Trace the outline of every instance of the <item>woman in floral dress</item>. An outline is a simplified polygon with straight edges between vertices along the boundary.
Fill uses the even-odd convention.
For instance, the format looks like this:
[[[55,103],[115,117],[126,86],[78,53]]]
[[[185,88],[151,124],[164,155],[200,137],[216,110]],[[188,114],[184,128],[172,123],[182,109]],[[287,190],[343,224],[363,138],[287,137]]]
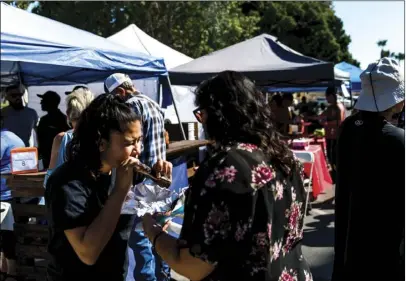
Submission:
[[[256,88],[254,83],[240,73],[228,71],[202,83],[197,90],[195,115],[203,125],[208,135],[215,143],[215,152],[201,164],[188,191],[186,202],[184,221],[180,240],[167,235],[149,214],[144,217],[144,229],[159,255],[177,272],[192,280],[219,281],[311,281],[312,277],[307,263],[303,258],[301,247],[305,202],[305,195],[301,175],[301,166],[287,146],[279,139],[279,135],[272,126],[270,109],[263,102],[264,97]]]

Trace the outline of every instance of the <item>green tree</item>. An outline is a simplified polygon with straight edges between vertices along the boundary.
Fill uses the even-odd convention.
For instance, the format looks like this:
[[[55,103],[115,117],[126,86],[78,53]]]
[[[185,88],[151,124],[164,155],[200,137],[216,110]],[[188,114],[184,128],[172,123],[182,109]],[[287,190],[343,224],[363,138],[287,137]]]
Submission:
[[[380,58],[386,57],[393,56],[394,54],[391,55],[390,51],[389,50],[385,50],[386,45],[388,40],[379,40],[377,43],[378,47],[382,48],[381,49],[380,54]]]
[[[17,7],[21,9],[27,10],[29,5],[35,1],[2,1],[4,2],[11,5],[15,7]]]
[[[379,40],[377,43],[378,47],[381,47],[380,58],[386,57],[390,57],[395,59],[398,60],[399,64],[403,61],[404,61],[405,57],[404,53],[399,52],[397,53],[392,52],[389,50],[384,48],[388,45],[387,44],[388,40]]]
[[[351,39],[345,32],[342,21],[336,16],[331,2],[271,2],[205,1],[114,1],[110,2],[66,1],[42,1],[34,8],[33,12],[102,36],[107,37],[134,23],[149,35],[183,53],[195,58],[239,42],[262,33],[268,33],[277,37],[281,42],[303,54],[334,63],[345,61],[359,66],[359,62],[354,59],[348,50]],[[30,2],[23,2],[17,1],[16,5],[22,8],[26,8]]]
[[[175,1],[159,2],[152,1],[128,2],[92,2],[82,1],[63,2],[43,1],[35,8],[33,12],[99,35],[105,37],[112,35],[132,23],[135,24],[152,37],[192,57],[198,57],[249,38],[258,30],[257,24],[260,19],[258,13],[253,12],[248,15],[242,13],[239,2],[221,2],[201,1],[179,2]]]
[[[243,16],[238,2],[205,2],[191,1],[189,2],[132,2],[133,4],[128,7],[129,13],[133,16],[132,23],[134,23],[147,33],[158,40],[192,57],[198,57],[241,41],[251,37],[257,29],[258,15],[254,13],[248,16]]]
[[[398,53],[394,56],[399,62],[400,63],[405,60],[405,54],[403,53],[399,53],[401,52]]]

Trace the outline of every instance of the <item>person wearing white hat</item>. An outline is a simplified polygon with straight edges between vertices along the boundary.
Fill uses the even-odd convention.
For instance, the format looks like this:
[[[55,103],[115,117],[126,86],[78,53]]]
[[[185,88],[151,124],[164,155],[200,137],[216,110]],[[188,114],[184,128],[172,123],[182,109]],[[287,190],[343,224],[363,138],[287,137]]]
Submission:
[[[116,73],[111,75],[106,79],[104,84],[106,92],[117,95],[123,98],[126,102],[142,120],[143,134],[143,149],[139,158],[141,162],[151,167],[159,160],[166,160],[166,149],[164,123],[164,113],[158,104],[146,96],[138,92],[134,86],[132,80],[128,75],[120,73]],[[144,280],[159,281],[170,281],[170,271],[169,267],[154,251],[150,242],[143,232],[138,230],[132,230],[129,239],[130,254],[129,259],[130,259],[127,278],[128,281],[140,281]],[[138,177],[134,179],[134,184],[139,183],[142,179]],[[137,217],[134,222],[135,227],[139,221]]]
[[[373,280],[405,280],[405,267],[402,247],[404,239],[405,215],[405,159],[404,130],[391,124],[393,114],[401,112],[404,105],[404,78],[397,62],[390,58],[383,58],[376,62],[371,64],[360,76],[362,84],[362,90],[355,107],[359,111],[345,120],[340,128],[337,147],[337,178],[335,204],[335,254],[332,281]]]

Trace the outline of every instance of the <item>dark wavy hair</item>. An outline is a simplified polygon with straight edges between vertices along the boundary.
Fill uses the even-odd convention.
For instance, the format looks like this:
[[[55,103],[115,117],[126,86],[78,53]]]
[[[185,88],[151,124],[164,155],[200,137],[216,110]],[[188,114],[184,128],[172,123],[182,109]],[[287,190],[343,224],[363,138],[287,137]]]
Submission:
[[[109,141],[112,132],[125,132],[131,122],[141,121],[140,117],[136,115],[132,109],[119,97],[111,94],[102,94],[95,98],[81,114],[78,121],[77,125],[73,134],[73,138],[68,145],[67,150],[67,162],[73,162],[90,172],[92,176],[97,177],[102,166],[99,147],[103,139]]]
[[[196,90],[196,97],[195,104],[201,109],[206,110],[208,116],[207,118],[206,129],[209,137],[223,145],[231,145],[240,142],[250,143],[258,146],[265,154],[269,156],[272,163],[283,172],[288,175],[296,166],[296,162],[291,151],[286,143],[280,140],[280,135],[274,127],[272,123],[272,117],[270,107],[266,104],[264,95],[258,90],[253,82],[241,73],[232,71],[225,71],[212,78],[201,83]]]

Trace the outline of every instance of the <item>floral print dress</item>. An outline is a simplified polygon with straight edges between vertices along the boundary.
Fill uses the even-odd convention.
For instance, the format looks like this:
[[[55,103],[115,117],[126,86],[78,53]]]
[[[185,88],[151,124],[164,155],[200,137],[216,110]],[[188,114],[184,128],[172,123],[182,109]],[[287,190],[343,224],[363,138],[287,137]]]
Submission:
[[[239,143],[233,146],[219,149],[207,160],[203,162],[196,174],[188,191],[185,207],[185,214],[182,232],[180,237],[190,250],[191,255],[215,266],[215,270],[203,281],[249,281],[253,280],[268,281],[311,281],[312,277],[307,263],[302,256],[301,243],[303,232],[304,207],[306,197],[299,171],[301,167],[298,162],[298,171],[292,171],[289,177],[274,169],[262,151],[256,145]]]

